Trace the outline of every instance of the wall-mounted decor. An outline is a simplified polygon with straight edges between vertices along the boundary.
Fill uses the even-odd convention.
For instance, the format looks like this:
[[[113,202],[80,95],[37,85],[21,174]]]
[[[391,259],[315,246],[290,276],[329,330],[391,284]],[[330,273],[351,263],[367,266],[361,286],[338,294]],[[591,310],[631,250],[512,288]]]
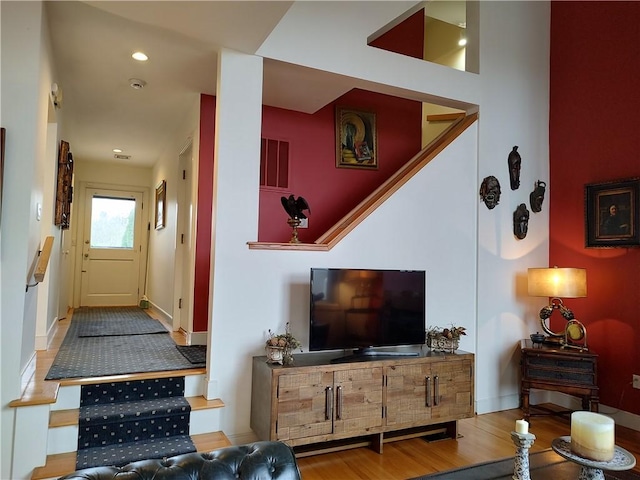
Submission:
[[[336,167],[374,169],[378,169],[377,144],[376,119],[375,113],[350,109],[342,107],[336,107]]]
[[[70,150],[69,143],[63,140],[61,140],[58,159],[57,185],[54,224],[58,226],[62,229],[68,229],[70,226],[70,218],[73,189],[72,183],[73,181],[73,156]]]
[[[500,184],[498,180],[495,176],[488,176],[483,179],[479,192],[481,199],[490,210],[494,208],[498,205],[500,199],[501,191]]]
[[[640,197],[640,179],[636,178],[626,179],[585,185],[585,224],[586,247],[635,247],[640,246],[640,231],[638,227],[640,222],[640,211],[638,207],[638,201]]]
[[[1,223],[2,199],[2,194],[3,176],[4,162],[5,140],[6,132],[5,128],[0,128],[0,221]]]
[[[546,183],[542,181],[538,180],[534,185],[534,190],[530,194],[530,206],[532,211],[536,213],[540,212],[542,209],[542,204],[544,200],[544,196],[546,191]]]
[[[508,165],[510,180],[510,184],[511,190],[515,190],[519,188],[520,184],[521,157],[517,150],[518,150],[519,146],[514,146],[508,156]]]
[[[166,207],[166,181],[162,180],[156,187],[155,198],[155,229],[159,230],[165,227]]]
[[[528,230],[528,223],[530,214],[525,204],[521,203],[514,212],[513,217],[513,226],[514,234],[517,239],[523,239],[526,237]]]

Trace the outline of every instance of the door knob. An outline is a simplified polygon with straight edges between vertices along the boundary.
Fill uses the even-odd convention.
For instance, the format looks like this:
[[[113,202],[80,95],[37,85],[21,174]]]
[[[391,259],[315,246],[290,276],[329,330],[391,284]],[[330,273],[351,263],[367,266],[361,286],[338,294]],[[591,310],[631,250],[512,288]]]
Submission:
[[[84,255],[85,258],[88,258],[89,256],[88,252],[87,254],[86,252]]]

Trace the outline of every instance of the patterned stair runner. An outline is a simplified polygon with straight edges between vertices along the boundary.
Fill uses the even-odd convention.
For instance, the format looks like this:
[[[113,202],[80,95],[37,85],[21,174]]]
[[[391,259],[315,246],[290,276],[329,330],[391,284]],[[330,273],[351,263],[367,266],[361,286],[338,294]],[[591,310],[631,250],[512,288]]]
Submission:
[[[184,397],[184,377],[142,380],[82,386],[79,422],[77,469],[103,465],[113,465],[120,466],[136,460],[165,457],[197,451],[189,435],[190,405]]]

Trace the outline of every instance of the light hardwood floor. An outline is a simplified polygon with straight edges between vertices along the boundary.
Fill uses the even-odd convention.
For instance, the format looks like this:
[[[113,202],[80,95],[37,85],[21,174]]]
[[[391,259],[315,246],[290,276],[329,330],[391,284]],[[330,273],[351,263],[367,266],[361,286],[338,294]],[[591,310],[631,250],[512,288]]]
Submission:
[[[429,442],[421,438],[385,443],[381,455],[368,448],[361,448],[300,458],[298,462],[304,480],[404,480],[418,476],[482,462],[514,456],[515,449],[509,434],[515,427],[515,421],[523,416],[519,408],[495,413],[480,415],[459,422],[459,438]],[[42,403],[51,401],[60,384],[44,380],[71,321],[71,314],[59,323],[59,329],[47,351],[38,352],[31,377],[26,379],[23,395],[18,404]],[[533,417],[529,431],[537,436],[531,453],[550,448],[552,440],[557,437],[570,434],[570,424],[568,419],[559,416]],[[616,426],[616,443],[632,453],[640,461],[640,432]],[[75,464],[75,454],[64,454],[57,469],[44,468],[33,478],[48,478],[72,471],[69,466]],[[229,443],[226,437],[221,440],[216,438],[212,440],[207,437],[206,442],[198,446],[199,451],[213,450]],[[185,337],[178,332],[171,332],[176,344],[185,344]],[[83,383],[83,379],[62,382]],[[149,314],[155,318],[161,319],[150,309]],[[640,473],[640,464],[633,469]]]
[[[304,480],[404,480],[426,474],[514,456],[516,450],[509,434],[515,429],[515,421],[523,417],[519,409],[504,411],[476,416],[459,422],[459,430],[460,438],[429,442],[422,438],[417,438],[384,444],[382,456],[367,448],[363,448],[302,458],[298,462]],[[532,417],[530,432],[536,435],[536,440],[530,451],[532,453],[550,448],[553,438],[570,434],[570,423],[568,419],[554,416]],[[640,432],[616,426],[616,444],[632,453],[640,461]],[[640,465],[636,465],[635,470],[640,473]]]

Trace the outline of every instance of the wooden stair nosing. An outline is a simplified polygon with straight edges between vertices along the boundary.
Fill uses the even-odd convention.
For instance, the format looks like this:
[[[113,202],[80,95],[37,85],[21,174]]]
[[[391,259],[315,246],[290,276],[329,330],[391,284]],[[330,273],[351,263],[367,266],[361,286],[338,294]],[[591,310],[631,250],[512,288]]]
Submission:
[[[45,466],[34,468],[31,478],[33,480],[38,480],[52,478],[57,478],[76,471],[76,452],[69,452],[60,454],[48,455]],[[207,452],[233,445],[222,431],[203,434],[190,435],[198,452]]]
[[[49,428],[78,425],[79,417],[79,409],[69,409],[65,410],[50,411]],[[221,408],[225,406],[223,401],[219,398],[208,400],[201,396],[195,397],[186,397],[186,398],[190,405],[192,411]]]

